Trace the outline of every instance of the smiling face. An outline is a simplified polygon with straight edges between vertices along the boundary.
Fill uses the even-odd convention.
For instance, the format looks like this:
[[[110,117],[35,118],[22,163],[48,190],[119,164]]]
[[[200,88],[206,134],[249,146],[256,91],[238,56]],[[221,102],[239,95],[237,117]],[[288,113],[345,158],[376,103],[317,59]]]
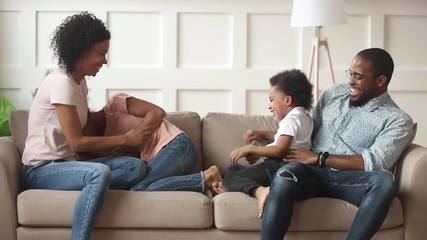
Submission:
[[[74,76],[78,76],[77,80],[87,76],[95,76],[104,64],[107,64],[106,54],[108,53],[110,42],[109,40],[104,40],[106,41],[99,42],[92,45],[82,56],[80,60],[77,64],[75,71],[73,73]]]
[[[291,109],[290,104],[291,106],[291,97],[285,94],[279,90],[277,86],[273,86],[270,90],[269,97],[270,104],[269,105],[269,109],[270,111],[273,115],[275,119],[279,121],[283,119]]]
[[[370,62],[369,62],[358,56],[353,58],[351,66],[349,70],[351,75],[348,80],[351,87],[350,96],[350,104],[353,106],[359,106],[363,105],[370,100],[381,95],[386,91],[386,87],[385,76],[376,76],[371,67]]]

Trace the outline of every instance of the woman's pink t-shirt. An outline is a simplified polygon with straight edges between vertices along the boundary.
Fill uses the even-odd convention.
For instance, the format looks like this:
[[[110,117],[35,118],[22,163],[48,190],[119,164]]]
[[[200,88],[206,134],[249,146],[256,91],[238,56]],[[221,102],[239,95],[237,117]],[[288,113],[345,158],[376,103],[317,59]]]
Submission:
[[[59,122],[54,104],[74,105],[76,108],[81,127],[85,125],[87,120],[88,108],[87,98],[88,90],[85,78],[78,85],[70,75],[63,70],[55,70],[45,78],[39,87],[30,109],[28,123],[28,133],[22,158],[23,165],[34,165],[44,160],[55,160],[59,159],[68,160],[74,160],[78,159],[78,155],[72,151],[65,137]]]

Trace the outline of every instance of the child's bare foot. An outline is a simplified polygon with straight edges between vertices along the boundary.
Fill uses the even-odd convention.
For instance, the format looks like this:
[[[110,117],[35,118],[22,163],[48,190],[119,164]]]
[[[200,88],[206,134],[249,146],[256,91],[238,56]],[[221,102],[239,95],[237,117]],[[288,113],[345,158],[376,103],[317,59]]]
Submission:
[[[216,182],[212,183],[212,188],[215,193],[215,194],[219,194],[225,192],[225,190],[223,186],[222,182]]]
[[[220,182],[222,187],[222,177],[220,172],[217,166],[213,165],[203,172],[204,176],[204,182],[206,190],[208,187],[211,191],[213,195],[219,194],[218,193],[216,189],[215,191],[215,187],[219,187],[218,186]]]
[[[269,194],[269,187],[258,186],[253,192],[253,194],[258,200],[258,208],[259,212],[258,217],[261,218],[262,218],[265,203]]]

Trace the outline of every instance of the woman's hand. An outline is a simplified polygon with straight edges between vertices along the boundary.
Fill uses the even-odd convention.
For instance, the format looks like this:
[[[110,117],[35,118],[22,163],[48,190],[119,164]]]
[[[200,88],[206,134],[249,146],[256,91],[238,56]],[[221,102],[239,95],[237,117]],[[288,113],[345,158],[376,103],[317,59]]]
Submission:
[[[140,127],[133,129],[128,132],[125,134],[126,140],[126,145],[129,147],[133,147],[141,149],[148,141],[152,136],[154,133],[156,129],[152,127],[147,127],[145,128]]]

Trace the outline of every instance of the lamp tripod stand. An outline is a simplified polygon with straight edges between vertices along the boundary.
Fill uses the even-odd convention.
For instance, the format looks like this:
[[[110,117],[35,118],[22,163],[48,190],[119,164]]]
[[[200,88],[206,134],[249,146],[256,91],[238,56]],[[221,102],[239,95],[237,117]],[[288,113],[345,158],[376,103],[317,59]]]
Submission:
[[[316,26],[316,36],[313,40],[312,42],[312,46],[310,56],[308,71],[308,79],[311,79],[314,84],[314,98],[315,102],[318,98],[319,84],[319,53],[320,47],[324,46],[326,51],[328,60],[329,68],[330,78],[333,84],[335,84],[334,74],[333,71],[331,58],[328,43],[326,37],[324,40],[320,40],[320,26]],[[311,78],[313,71],[313,65],[314,67],[314,79],[312,80]]]

